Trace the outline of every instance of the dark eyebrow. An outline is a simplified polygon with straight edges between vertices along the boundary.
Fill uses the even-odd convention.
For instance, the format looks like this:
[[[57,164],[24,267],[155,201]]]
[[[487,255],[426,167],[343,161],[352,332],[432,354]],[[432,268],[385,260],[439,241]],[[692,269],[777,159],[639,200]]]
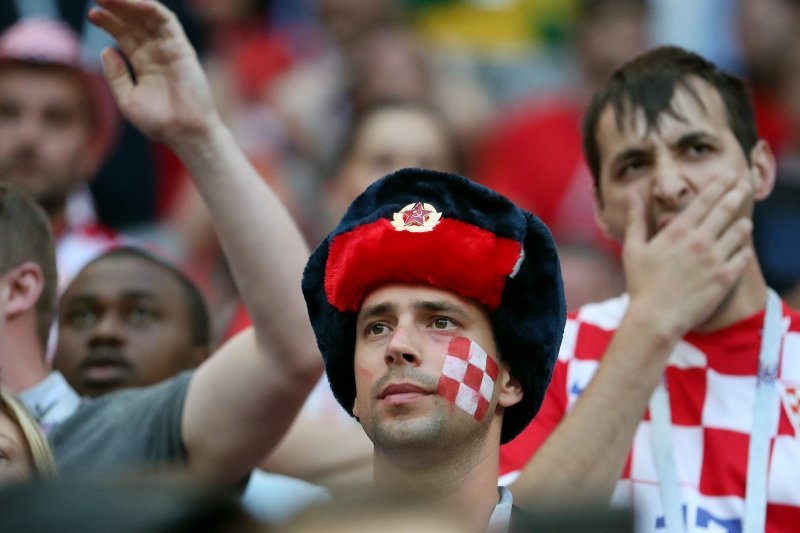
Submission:
[[[467,315],[462,307],[447,301],[441,301],[421,300],[413,303],[413,308],[417,311],[423,311],[437,313],[442,313],[457,316],[462,319],[466,319]],[[367,321],[378,316],[395,313],[397,312],[397,308],[394,304],[387,302],[382,302],[366,308],[363,308],[357,319],[357,323]]]
[[[159,295],[148,291],[132,290],[121,293],[121,298],[125,300],[147,300],[157,302],[160,300]],[[69,300],[69,305],[94,304],[99,300],[93,293],[80,293]]]
[[[121,294],[122,298],[127,300],[134,299],[149,300],[154,301],[158,301],[160,298],[158,294],[153,292],[136,290],[132,290],[130,291],[126,291]]]
[[[648,151],[642,148],[628,148],[615,156],[612,162],[612,166],[615,166],[624,161],[645,157],[648,155]]]
[[[461,316],[465,316],[463,309],[459,306],[447,301],[419,301],[414,303],[414,309],[420,311],[439,312],[449,314],[453,314]]]
[[[357,318],[357,322],[359,323],[366,320],[369,320],[377,316],[384,315],[388,313],[396,312],[396,306],[387,302],[383,302],[366,308],[362,308]]]
[[[707,132],[703,131],[693,131],[683,135],[676,141],[675,145],[679,147],[684,147],[703,140],[710,141],[716,140],[715,136]]]
[[[93,304],[98,300],[95,296],[91,294],[79,294],[69,299],[62,299],[62,303],[72,305],[80,305]]]

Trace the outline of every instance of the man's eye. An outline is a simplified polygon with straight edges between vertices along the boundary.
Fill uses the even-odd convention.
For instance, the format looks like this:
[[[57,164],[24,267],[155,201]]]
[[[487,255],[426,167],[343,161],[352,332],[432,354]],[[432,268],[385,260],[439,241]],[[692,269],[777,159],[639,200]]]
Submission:
[[[78,309],[70,312],[67,316],[67,323],[72,327],[78,329],[85,329],[93,326],[98,322],[98,317],[96,313],[87,309]]]
[[[153,321],[156,317],[155,311],[149,308],[141,307],[137,307],[130,310],[126,317],[129,324],[136,325],[144,325]]]
[[[448,318],[444,317],[435,317],[432,322],[431,325],[434,329],[445,330],[454,328],[456,325],[454,321]]]
[[[63,129],[74,121],[75,115],[67,110],[53,109],[45,113],[44,120],[44,124],[51,129]]]
[[[618,175],[622,178],[628,177],[636,174],[642,171],[646,166],[645,162],[641,160],[630,160],[621,165],[618,171]]]
[[[690,146],[687,151],[689,155],[695,156],[707,154],[713,150],[712,146],[706,143],[695,143]]]
[[[367,336],[379,336],[384,334],[388,332],[389,328],[386,324],[382,323],[374,323],[367,326],[366,331]]]

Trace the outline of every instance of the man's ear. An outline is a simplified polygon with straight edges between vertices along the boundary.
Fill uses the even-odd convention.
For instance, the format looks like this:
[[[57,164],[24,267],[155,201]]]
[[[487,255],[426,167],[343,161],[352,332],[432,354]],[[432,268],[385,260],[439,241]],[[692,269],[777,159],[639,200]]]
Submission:
[[[506,408],[510,407],[518,403],[522,398],[524,393],[521,385],[518,379],[512,376],[509,370],[507,363],[503,363],[501,367],[501,371],[499,375],[499,386],[498,406]]]
[[[12,318],[35,307],[44,287],[44,277],[41,267],[32,261],[27,261],[13,268],[3,276],[2,297],[5,302],[4,307],[5,318]]]
[[[765,140],[761,139],[755,145],[751,151],[751,172],[753,180],[752,182],[755,200],[759,201],[767,198],[772,191],[775,184],[776,174],[776,163],[774,155],[769,145]]]

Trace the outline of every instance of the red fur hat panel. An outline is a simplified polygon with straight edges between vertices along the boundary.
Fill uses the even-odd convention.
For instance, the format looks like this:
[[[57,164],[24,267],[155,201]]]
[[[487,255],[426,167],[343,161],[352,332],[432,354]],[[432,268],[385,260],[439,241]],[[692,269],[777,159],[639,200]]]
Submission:
[[[438,224],[428,232],[414,232],[398,230],[386,219],[380,219],[338,236],[332,240],[325,273],[325,289],[329,302],[340,311],[358,311],[364,298],[373,289],[392,282],[424,284],[454,292],[464,297],[478,301],[491,310],[496,309],[500,304],[505,283],[519,261],[522,248],[519,242],[498,236],[486,230],[461,221],[448,219],[443,215]]]

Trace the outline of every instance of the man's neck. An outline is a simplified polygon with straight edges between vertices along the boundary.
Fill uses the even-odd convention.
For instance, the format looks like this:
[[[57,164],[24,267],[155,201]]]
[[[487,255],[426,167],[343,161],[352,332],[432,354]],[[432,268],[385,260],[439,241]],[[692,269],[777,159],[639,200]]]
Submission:
[[[6,324],[6,328],[0,342],[0,385],[14,394],[18,394],[34,386],[46,378],[49,373],[45,360],[44,352],[36,335],[22,335],[14,330],[20,328],[27,329],[21,324]]]
[[[765,308],[767,297],[767,286],[756,259],[752,257],[740,278],[712,315],[693,331],[704,333],[716,331],[731,325],[760,311]]]
[[[499,449],[495,448],[488,453],[484,453],[474,459],[466,458],[460,453],[453,453],[452,449],[445,460],[443,457],[431,458],[423,451],[417,450],[413,464],[409,461],[398,461],[396,457],[385,455],[376,449],[374,475],[376,488],[390,492],[407,491],[437,500],[445,507],[454,507],[461,515],[469,518],[469,523],[482,525],[476,529],[484,531],[491,515],[499,500],[498,475]]]

